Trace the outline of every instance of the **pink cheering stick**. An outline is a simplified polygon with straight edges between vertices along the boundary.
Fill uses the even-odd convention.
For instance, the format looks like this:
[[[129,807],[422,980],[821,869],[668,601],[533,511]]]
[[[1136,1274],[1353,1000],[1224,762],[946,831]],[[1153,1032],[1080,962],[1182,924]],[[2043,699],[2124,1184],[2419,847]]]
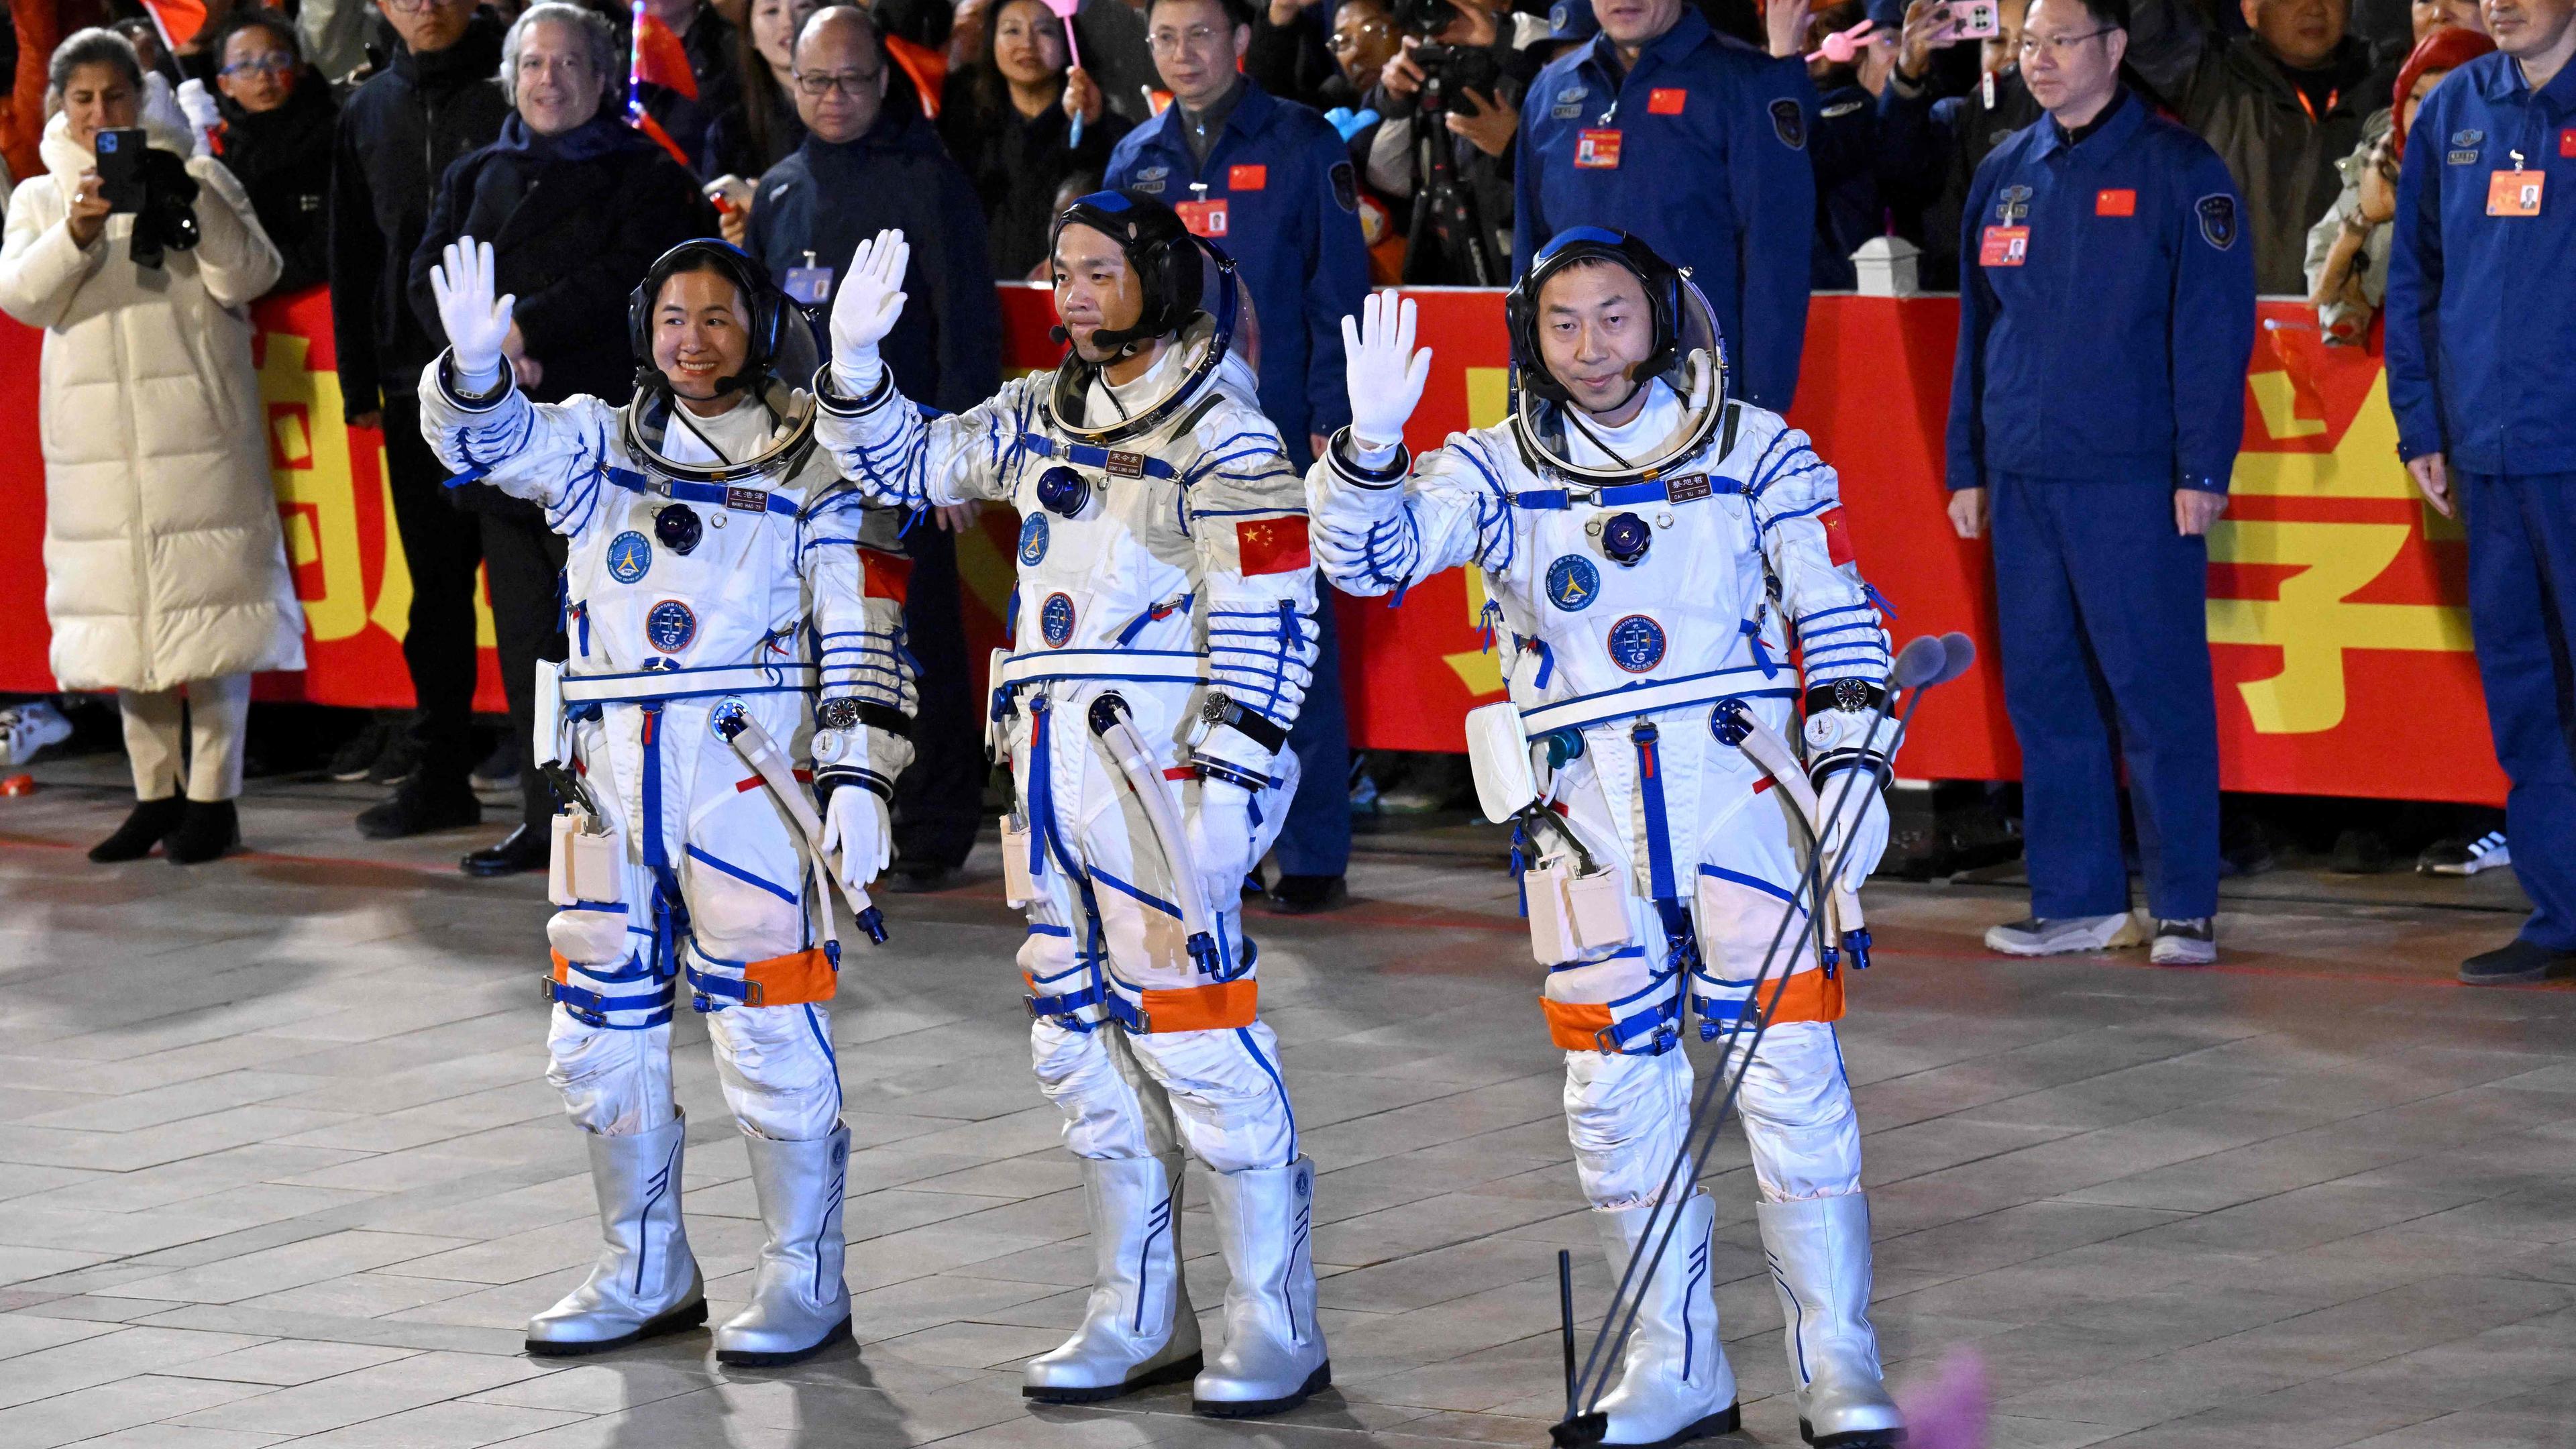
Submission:
[[[1810,62],[1824,59],[1836,64],[1849,64],[1865,45],[1865,37],[1874,29],[1874,21],[1865,19],[1858,24],[1846,30],[1830,33],[1824,38],[1818,50],[1807,55],[1805,59]],[[1056,0],[1047,0],[1051,7]]]
[[[1067,41],[1070,64],[1074,69],[1082,66],[1072,21],[1080,6],[1081,0],[1043,0],[1045,7],[1061,21]],[[1083,130],[1082,117],[1077,113],[1070,121],[1068,147],[1080,146]]]

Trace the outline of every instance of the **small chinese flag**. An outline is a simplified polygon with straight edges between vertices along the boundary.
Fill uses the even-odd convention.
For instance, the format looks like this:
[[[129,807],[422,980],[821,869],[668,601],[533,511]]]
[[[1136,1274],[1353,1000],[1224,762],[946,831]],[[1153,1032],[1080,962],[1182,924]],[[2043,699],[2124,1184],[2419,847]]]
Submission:
[[[678,36],[663,22],[644,10],[640,3],[636,6],[630,76],[632,83],[657,85],[694,100],[700,95],[686,49]]]
[[[860,550],[863,573],[863,596],[871,598],[889,599],[901,606],[907,599],[912,564],[910,559],[870,550]]]
[[[924,115],[933,120],[937,118],[947,72],[947,62],[944,52],[932,49],[898,36],[883,36],[883,43],[891,58],[905,73],[915,89]]]
[[[184,45],[202,29],[209,17],[204,0],[143,0],[168,48]]]
[[[1241,573],[1247,576],[1293,571],[1311,566],[1307,517],[1293,516],[1241,521],[1236,526]]]
[[[1837,566],[1853,563],[1855,557],[1842,508],[1837,507],[1818,514],[1818,521],[1824,532],[1830,561]]]

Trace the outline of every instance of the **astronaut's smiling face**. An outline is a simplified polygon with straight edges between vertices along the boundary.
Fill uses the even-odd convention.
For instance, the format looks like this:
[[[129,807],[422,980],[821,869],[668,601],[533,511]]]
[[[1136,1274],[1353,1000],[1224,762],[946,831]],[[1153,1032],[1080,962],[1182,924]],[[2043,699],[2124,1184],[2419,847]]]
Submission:
[[[1092,338],[1103,330],[1117,331],[1134,325],[1142,313],[1143,301],[1140,281],[1119,244],[1094,228],[1076,223],[1065,225],[1058,234],[1053,262],[1054,295],[1058,316],[1078,356],[1096,365],[1118,356],[1114,349],[1095,348]]]
[[[704,417],[731,410],[735,400],[717,391],[720,380],[740,374],[749,351],[749,320],[739,289],[723,272],[707,269],[676,273],[665,280],[655,306],[652,334],[653,360],[684,407]]]
[[[1612,426],[1624,425],[1641,409],[1645,391],[1630,374],[1654,350],[1654,316],[1639,277],[1622,265],[1606,262],[1575,262],[1548,278],[1537,299],[1539,344],[1544,366],[1580,408]]]

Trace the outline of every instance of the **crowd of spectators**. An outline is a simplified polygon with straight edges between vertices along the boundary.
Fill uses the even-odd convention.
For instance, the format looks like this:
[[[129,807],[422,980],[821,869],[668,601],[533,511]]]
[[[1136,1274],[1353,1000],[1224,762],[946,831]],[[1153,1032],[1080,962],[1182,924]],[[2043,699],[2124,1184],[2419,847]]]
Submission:
[[[1855,255],[1913,254],[1920,285],[1967,296],[1948,482],[1961,532],[2041,550],[2025,620],[2073,609],[2067,561],[2093,548],[2136,558],[2137,537],[2036,533],[2056,471],[2104,471],[2103,438],[2068,433],[2053,390],[2096,370],[2076,412],[2114,430],[2176,408],[2185,377],[2140,381],[2160,338],[2213,359],[2210,387],[2234,396],[2253,292],[2309,298],[2330,344],[2367,343],[2376,313],[2439,238],[2407,210],[2417,118],[2497,48],[2490,26],[2560,15],[2559,0],[1960,0],[1286,0],[640,0],[302,0],[278,11],[216,1],[180,45],[140,15],[75,34],[54,59],[47,167],[12,197],[0,306],[47,331],[45,408],[115,405],[136,417],[119,452],[46,423],[58,557],[142,549],[172,467],[257,475],[241,305],[327,282],[346,420],[383,430],[388,496],[413,587],[404,651],[417,708],[361,740],[354,773],[394,787],[356,825],[379,839],[478,824],[477,783],[520,782],[513,832],[463,862],[477,875],[542,867],[548,795],[526,755],[533,661],[564,651],[553,583],[562,546],[530,507],[445,479],[418,437],[417,377],[443,343],[425,278],[441,244],[487,237],[518,313],[505,350],[522,386],[541,400],[630,389],[626,292],[680,238],[720,232],[819,310],[858,238],[897,226],[913,238],[908,307],[885,355],[905,395],[962,409],[1000,381],[997,280],[1042,276],[1050,217],[1071,197],[1107,184],[1159,195],[1234,254],[1250,300],[1263,404],[1300,462],[1343,420],[1340,322],[1372,283],[1504,285],[1544,239],[1576,224],[1627,229],[1688,266],[1726,331],[1738,397],[1785,410],[1796,392],[1809,294],[1861,285]],[[273,517],[191,518],[240,554],[231,594],[174,602],[151,566],[58,571],[140,582],[53,590],[58,675],[125,693],[138,808],[101,858],[131,856],[177,828],[178,797],[216,805],[238,788],[239,676],[296,663]],[[952,509],[906,536],[916,564],[907,615],[917,653],[959,663],[924,677],[925,747],[898,800],[898,875],[945,880],[972,842],[980,783],[953,539],[974,517]],[[2166,292],[2100,290],[2101,269],[2190,267],[2190,251],[2099,247],[2049,295],[2018,275],[2029,216],[2095,135],[2146,134],[2194,208],[2167,220],[2251,272],[2182,274]],[[2103,718],[2065,746],[2081,763],[2092,875],[2058,894],[2091,902],[2117,867],[2111,735],[2136,782],[2166,771],[2166,837],[2205,855],[2214,777],[2198,724],[2152,760],[2142,708],[2097,676]],[[1305,782],[1279,850],[1278,901],[1294,910],[1334,903],[1348,846],[1347,751],[1328,608],[1315,691],[1297,728]],[[2109,604],[2141,618],[2184,609],[2234,448],[2218,431],[2112,450],[2146,487],[2129,526],[2174,536],[2171,597]],[[105,224],[93,138],[139,126],[192,200],[197,235],[147,262],[150,214]],[[144,415],[135,355],[90,339],[102,327],[167,330],[210,420]],[[486,586],[512,718],[504,748],[486,759],[474,732],[476,589]],[[2003,347],[2065,310],[2143,308],[2052,364]],[[111,519],[65,494],[63,481],[100,467],[141,478],[140,503]],[[2097,673],[2125,647],[2092,622],[2048,644]],[[2409,450],[2438,455],[2446,413],[2418,399]],[[2172,893],[2185,922],[2205,916],[2205,860]],[[2091,216],[2132,217],[2136,190],[2098,191]],[[2484,133],[2470,127],[2434,143],[2455,167]],[[134,253],[94,271],[101,236],[131,238]],[[180,768],[182,700],[200,743]],[[2154,501],[2180,484],[2170,530]],[[204,822],[188,853],[231,828]]]

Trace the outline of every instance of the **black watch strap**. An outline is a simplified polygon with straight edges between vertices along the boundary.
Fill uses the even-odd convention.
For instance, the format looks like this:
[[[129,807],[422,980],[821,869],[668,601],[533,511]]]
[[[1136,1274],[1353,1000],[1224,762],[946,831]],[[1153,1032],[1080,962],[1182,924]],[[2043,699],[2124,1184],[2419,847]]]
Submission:
[[[1876,709],[1886,697],[1884,688],[1856,678],[1845,678],[1813,686],[1807,689],[1804,696],[1804,714],[1808,715],[1837,710],[1860,713]]]
[[[1287,746],[1289,730],[1226,696],[1216,696],[1224,701],[1218,708],[1220,721],[1268,751],[1275,754]]]
[[[896,737],[910,739],[912,731],[912,720],[900,710],[880,703],[861,701],[857,708],[857,722]]]

